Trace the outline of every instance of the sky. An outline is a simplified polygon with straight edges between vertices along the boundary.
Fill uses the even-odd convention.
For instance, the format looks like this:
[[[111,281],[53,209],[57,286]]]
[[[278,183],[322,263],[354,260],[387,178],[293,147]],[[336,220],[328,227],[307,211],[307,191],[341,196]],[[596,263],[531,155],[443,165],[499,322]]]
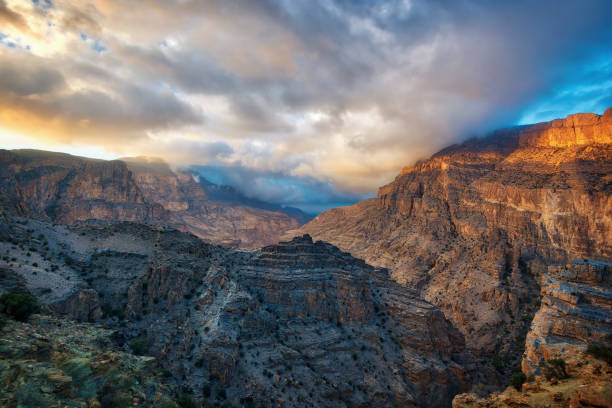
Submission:
[[[208,176],[228,183],[254,197],[315,212],[375,195],[378,187],[392,181],[399,170],[451,143],[498,128],[554,119],[577,111],[600,113],[612,104],[612,2],[607,0],[515,0],[511,1],[447,0],[217,0],[73,0],[0,0],[0,148],[38,148],[106,159],[144,155],[161,157],[176,167],[199,166]]]

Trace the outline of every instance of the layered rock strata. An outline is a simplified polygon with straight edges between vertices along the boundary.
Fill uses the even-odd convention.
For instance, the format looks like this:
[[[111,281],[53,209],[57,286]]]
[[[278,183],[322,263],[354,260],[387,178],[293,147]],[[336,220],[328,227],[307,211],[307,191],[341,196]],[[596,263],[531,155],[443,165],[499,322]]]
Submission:
[[[405,168],[393,182],[379,189],[378,197],[348,207],[329,210],[287,237],[307,233],[318,239],[330,242],[373,265],[389,268],[394,278],[401,283],[417,288],[423,297],[439,307],[466,337],[468,347],[482,355],[497,353],[518,356],[531,319],[538,308],[540,278],[549,265],[564,264],[575,257],[606,261],[612,260],[612,184],[612,107],[602,115],[576,114],[565,119],[495,132],[487,137],[452,146],[413,166]]]
[[[191,235],[165,228],[126,223],[107,226],[77,225],[66,227],[15,218],[8,226],[10,240],[1,244],[14,254],[15,260],[2,258],[0,265],[23,277],[27,289],[38,294],[46,309],[63,315],[71,310],[89,310],[90,298],[76,294],[87,290],[95,294],[103,314],[83,313],[72,318],[96,321],[116,330],[113,339],[118,347],[154,356],[161,369],[168,370],[170,385],[207,401],[227,399],[232,405],[253,404],[260,406],[391,406],[446,407],[457,392],[467,391],[478,368],[465,349],[463,337],[436,307],[423,300],[413,291],[394,282],[386,270],[372,267],[329,244],[314,241],[307,236],[257,250],[241,251],[210,245]],[[40,286],[48,281],[49,291]],[[45,280],[36,278],[45,272]]]

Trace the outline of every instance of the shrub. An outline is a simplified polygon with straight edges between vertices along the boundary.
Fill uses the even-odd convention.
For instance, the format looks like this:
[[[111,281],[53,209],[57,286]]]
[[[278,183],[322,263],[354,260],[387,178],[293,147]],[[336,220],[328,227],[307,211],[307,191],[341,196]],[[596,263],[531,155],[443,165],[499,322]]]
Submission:
[[[556,358],[547,360],[547,364],[545,363],[541,365],[543,369],[543,373],[548,381],[552,378],[563,379],[568,377],[566,370],[566,364],[564,360],[559,358]]]
[[[37,312],[40,308],[40,307],[36,298],[28,294],[12,293],[6,293],[1,295],[0,296],[0,310],[16,320],[20,321],[24,321],[33,313]]]
[[[511,385],[515,387],[518,391],[521,391],[522,387],[522,385],[527,379],[526,375],[522,372],[516,372],[511,376],[510,383]]]
[[[209,398],[211,394],[211,389],[209,384],[204,384],[203,389],[203,395],[205,398]]]
[[[181,393],[177,401],[178,405],[182,408],[197,408],[197,403],[193,397],[187,394],[183,393]]]
[[[605,361],[609,364],[612,364],[612,347],[605,346],[601,345],[589,345],[587,349],[588,353],[601,360]]]
[[[217,399],[220,399],[225,400],[227,396],[226,394],[226,390],[223,388],[219,387],[215,390]]]
[[[130,341],[130,346],[135,355],[145,355],[148,353],[149,349],[149,343],[147,338],[143,337],[137,337],[139,338],[135,338]]]
[[[102,393],[100,400],[100,404],[102,408],[130,408],[132,405],[132,398],[124,392],[117,390],[113,390],[112,392]]]

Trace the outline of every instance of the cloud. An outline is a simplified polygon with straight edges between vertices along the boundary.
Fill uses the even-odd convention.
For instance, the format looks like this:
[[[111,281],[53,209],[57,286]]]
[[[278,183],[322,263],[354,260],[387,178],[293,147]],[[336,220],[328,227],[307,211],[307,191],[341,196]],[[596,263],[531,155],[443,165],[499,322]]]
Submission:
[[[347,205],[368,197],[370,195],[338,191],[330,181],[323,181],[307,176],[291,176],[279,172],[263,171],[238,165],[220,165],[192,166],[189,170],[205,178],[209,181],[219,185],[230,185],[248,197],[281,205],[286,205],[299,208],[308,213],[317,213],[333,207]]]
[[[246,1],[147,0],[140,3],[136,13],[131,3],[109,0],[30,2],[0,0],[0,18],[9,19],[0,36],[0,128],[47,142],[102,147],[112,153],[124,155],[161,154],[176,166],[195,164],[243,168],[262,176],[256,179],[236,178],[259,198],[295,197],[306,194],[305,179],[322,183],[312,195],[328,188],[365,194],[392,180],[402,167],[466,136],[526,120],[561,116],[579,109],[602,111],[611,100],[608,84],[612,73],[604,61],[610,56],[612,5],[606,0],[556,2],[552,0],[501,2],[478,0],[449,1],[401,0],[367,1],[327,0],[304,2],[266,0]]]
[[[66,61],[0,50],[0,57],[4,62],[0,67],[0,116],[2,127],[23,131],[41,138],[90,144],[124,143],[139,139],[147,138],[147,132],[203,122],[203,117],[197,110],[170,91],[127,81],[115,76],[110,72],[86,66],[70,65]]]
[[[22,15],[8,7],[5,0],[0,0],[0,22],[10,25],[19,30],[29,31],[28,25],[25,19]]]

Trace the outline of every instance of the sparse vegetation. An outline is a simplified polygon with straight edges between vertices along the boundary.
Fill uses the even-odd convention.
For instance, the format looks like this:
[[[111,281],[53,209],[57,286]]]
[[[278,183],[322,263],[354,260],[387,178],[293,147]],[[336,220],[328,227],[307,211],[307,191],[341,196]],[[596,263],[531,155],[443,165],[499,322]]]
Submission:
[[[514,387],[519,391],[523,390],[522,389],[522,385],[527,379],[526,375],[522,372],[519,371],[512,374],[510,381],[510,384]]]
[[[612,347],[601,345],[590,344],[587,349],[587,352],[596,358],[604,361],[608,363],[608,364],[612,364]]]
[[[568,377],[565,360],[558,358],[553,358],[539,364],[543,373],[547,380],[554,378],[559,379],[564,379]]]
[[[198,408],[198,404],[194,398],[188,394],[184,393],[181,393],[177,401],[178,405],[182,408]]]
[[[145,337],[137,337],[139,338],[135,338],[130,341],[130,346],[135,355],[145,355],[148,353],[149,349],[149,342],[147,338]]]
[[[36,298],[28,294],[15,293],[11,292],[0,295],[0,312],[3,312],[14,319],[20,321],[25,321],[32,314],[38,311],[40,307]]]

